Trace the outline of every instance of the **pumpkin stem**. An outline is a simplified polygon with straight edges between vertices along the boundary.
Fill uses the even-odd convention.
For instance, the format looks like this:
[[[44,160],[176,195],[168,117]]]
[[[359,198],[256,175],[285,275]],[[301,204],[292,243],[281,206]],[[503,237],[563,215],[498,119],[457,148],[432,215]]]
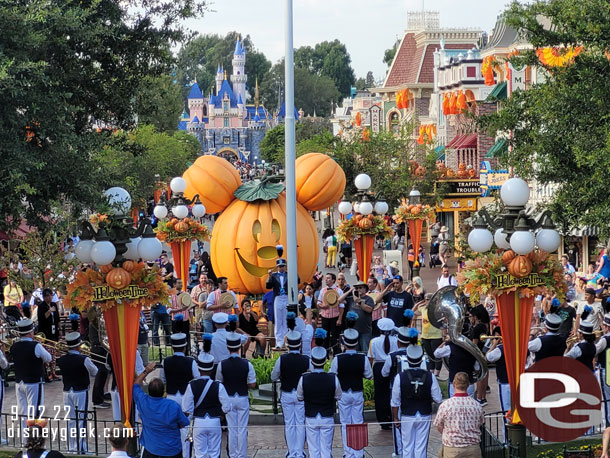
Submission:
[[[283,179],[283,177],[279,175],[274,175],[272,176],[266,176],[259,180],[255,180],[242,184],[234,193],[234,195],[237,199],[248,202],[253,202],[259,200],[267,201],[276,199],[284,189],[284,184],[277,181]]]

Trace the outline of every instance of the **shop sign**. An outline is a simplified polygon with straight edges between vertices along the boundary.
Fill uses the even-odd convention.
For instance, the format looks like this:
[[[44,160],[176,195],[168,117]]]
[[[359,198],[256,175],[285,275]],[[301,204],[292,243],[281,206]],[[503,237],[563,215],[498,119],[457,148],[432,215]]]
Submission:
[[[132,284],[120,290],[117,290],[108,286],[97,286],[93,287],[94,292],[92,300],[93,302],[110,300],[130,300],[148,296],[148,288],[142,288]]]
[[[370,116],[371,120],[370,122],[371,128],[374,133],[379,133],[380,129],[381,108],[377,105],[373,105],[370,109]]]
[[[489,161],[483,161],[480,172],[480,184],[481,194],[484,198],[489,195],[489,190],[494,189],[499,189],[510,177],[510,172],[507,170],[492,170]]]
[[[464,211],[477,211],[477,198],[456,198],[454,199],[443,199],[436,207],[437,212]]]
[[[453,181],[446,181],[447,186],[448,184],[449,189],[447,193],[449,195],[480,195],[481,191],[479,179],[465,179],[467,180]]]

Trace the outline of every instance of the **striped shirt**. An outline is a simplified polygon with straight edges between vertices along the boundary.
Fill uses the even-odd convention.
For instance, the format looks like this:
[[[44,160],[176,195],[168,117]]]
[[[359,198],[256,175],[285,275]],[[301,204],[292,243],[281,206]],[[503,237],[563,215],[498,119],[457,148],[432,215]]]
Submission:
[[[372,314],[372,318],[371,316],[372,321],[376,321],[384,317],[384,312],[385,308],[382,304],[377,304],[379,305],[378,307],[373,309]],[[376,299],[380,294],[381,293],[376,291],[374,292],[369,292],[368,295],[369,296],[375,301]]]
[[[484,421],[484,415],[482,406],[473,398],[463,393],[457,393],[453,397],[443,402],[439,407],[434,423],[436,427],[442,429],[442,442],[444,446],[457,448],[462,447],[466,447],[479,444],[481,440],[481,426]]]
[[[339,316],[339,312],[340,308],[344,308],[345,307],[344,303],[341,303],[337,306],[326,308],[320,308],[320,315],[324,318],[334,318]],[[321,305],[323,302],[324,295],[329,288],[327,287],[323,287],[320,292],[319,298],[322,298],[317,302]],[[329,289],[334,289],[338,294],[340,296],[344,293],[338,286],[334,286]]]

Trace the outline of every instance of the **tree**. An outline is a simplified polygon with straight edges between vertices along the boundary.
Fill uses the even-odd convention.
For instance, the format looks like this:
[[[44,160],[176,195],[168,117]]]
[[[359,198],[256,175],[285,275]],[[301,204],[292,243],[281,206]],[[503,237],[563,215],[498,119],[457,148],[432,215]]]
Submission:
[[[334,40],[316,44],[314,48],[306,46],[296,49],[294,55],[295,67],[305,69],[314,74],[331,78],[340,93],[344,98],[350,94],[351,87],[355,82],[354,72],[351,66],[351,58],[347,50],[345,45],[338,40]]]
[[[397,40],[391,48],[385,50],[384,54],[383,61],[388,67],[390,67],[394,59],[396,53],[400,44],[400,40]]]
[[[513,4],[505,14],[508,24],[523,32],[534,48],[582,45],[584,49],[572,62],[562,67],[546,67],[546,80],[524,91],[515,91],[497,114],[482,118],[481,124],[492,132],[511,132],[511,149],[501,159],[502,163],[514,167],[516,173],[525,178],[535,178],[541,184],[554,184],[556,189],[550,204],[557,222],[566,230],[571,227],[589,225],[597,227],[604,236],[610,236],[610,198],[607,171],[610,167],[610,87],[605,83],[610,71],[610,62],[604,53],[610,46],[610,23],[605,15],[598,14],[608,6],[603,0],[572,2],[568,0],[552,0],[547,2],[536,2],[530,5]],[[532,50],[512,59],[514,65],[532,65],[541,69],[542,65]],[[545,21],[554,25],[550,29],[539,22],[539,17],[546,17]]]
[[[366,87],[369,88],[375,87],[376,84],[373,73],[372,71],[368,71],[366,77]]]
[[[367,84],[365,79],[361,77],[356,80],[355,84],[354,84],[357,90],[363,90],[367,88]]]
[[[295,139],[297,151],[297,156],[310,152],[327,152],[318,150],[325,149],[322,145],[332,143],[332,138],[330,122],[327,120],[321,120],[304,118],[297,123],[295,129]],[[260,145],[261,157],[269,163],[284,163],[285,151],[285,132],[283,124],[280,124],[267,132]],[[307,150],[306,142],[311,141],[308,146],[314,148],[318,151],[311,150]]]
[[[155,0],[124,2],[117,0],[103,0],[95,2],[76,2],[65,0],[50,0],[46,2],[0,2],[0,107],[0,148],[3,164],[0,174],[0,227],[16,226],[24,217],[31,225],[42,225],[58,199],[65,199],[76,213],[84,206],[92,205],[100,196],[98,174],[90,158],[93,150],[98,147],[100,135],[95,131],[96,124],[120,128],[133,126],[136,112],[134,100],[146,76],[156,76],[166,73],[172,63],[171,45],[186,38],[187,32],[183,27],[184,20],[200,14],[206,6],[204,0],[178,0],[170,2]]]
[[[136,107],[138,118],[138,122],[142,124],[151,124],[159,131],[176,131],[181,113],[185,108],[183,100],[182,88],[168,75],[164,75],[157,77],[148,77],[144,78],[144,83],[138,92],[136,99]]]

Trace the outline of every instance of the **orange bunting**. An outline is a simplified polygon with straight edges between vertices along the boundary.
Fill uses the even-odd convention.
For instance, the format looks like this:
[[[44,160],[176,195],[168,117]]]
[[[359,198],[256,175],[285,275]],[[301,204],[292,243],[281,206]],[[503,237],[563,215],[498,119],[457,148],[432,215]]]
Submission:
[[[493,86],[495,83],[493,68],[494,56],[488,56],[483,59],[481,70],[484,80],[485,85],[489,86]]]
[[[402,91],[398,91],[396,94],[396,106],[399,110],[404,108],[402,98]]]
[[[365,128],[362,132],[362,140],[366,142],[370,141],[370,130],[367,128]]]
[[[550,67],[562,67],[571,64],[574,60],[583,50],[583,46],[579,46],[575,47],[562,48],[556,47],[550,47],[540,48],[536,50],[536,54],[543,65]]]
[[[362,116],[360,112],[357,112],[356,116],[355,117],[355,121],[357,126],[360,127],[362,123]]]
[[[456,104],[456,110],[458,113],[462,113],[466,108],[467,107],[466,102],[466,97],[463,91],[458,91],[458,92]]]
[[[424,142],[425,126],[421,125],[419,128],[419,136],[417,140],[417,143],[421,145],[421,144],[425,143]]]
[[[443,96],[443,100],[442,105],[443,115],[447,116],[448,115],[450,114],[450,98],[449,94],[445,93]]]
[[[449,109],[449,114],[458,114],[457,107],[457,93],[455,92],[453,92],[450,97]]]

